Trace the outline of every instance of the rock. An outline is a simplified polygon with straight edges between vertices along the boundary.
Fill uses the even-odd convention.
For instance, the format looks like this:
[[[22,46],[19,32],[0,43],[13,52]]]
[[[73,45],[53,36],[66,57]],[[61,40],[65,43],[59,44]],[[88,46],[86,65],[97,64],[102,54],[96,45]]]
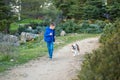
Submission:
[[[32,32],[33,30],[31,26],[30,25],[27,29],[26,28],[27,32]]]
[[[15,59],[10,59],[11,62],[15,61],[13,60]]]
[[[32,27],[30,26],[27,28],[30,30],[32,30]]]
[[[4,36],[1,32],[0,35],[0,42],[4,41],[3,40],[3,36]]]
[[[22,32],[20,36],[20,39],[21,43],[26,43],[26,33],[24,32]]]
[[[15,46],[19,46],[20,44],[19,45],[19,40],[17,36],[11,35],[4,35],[3,38],[3,42],[7,42]]]
[[[65,36],[66,34],[66,33],[63,29],[60,34],[60,36]]]
[[[21,35],[20,39],[22,43],[25,43],[26,41],[30,41],[38,37],[39,35],[38,34],[34,34],[25,32],[22,32]]]

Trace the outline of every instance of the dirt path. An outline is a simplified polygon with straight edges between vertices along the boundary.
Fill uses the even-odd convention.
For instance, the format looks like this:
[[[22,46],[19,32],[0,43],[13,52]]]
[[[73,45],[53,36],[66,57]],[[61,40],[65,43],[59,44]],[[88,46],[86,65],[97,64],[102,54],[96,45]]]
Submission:
[[[77,73],[77,69],[79,69],[83,58],[82,56],[87,52],[90,52],[95,49],[98,48],[99,43],[98,42],[98,38],[88,38],[90,39],[86,39],[81,41],[76,42],[79,44],[81,51],[79,56],[73,57],[70,49],[71,45],[70,47],[71,44],[68,45],[54,52],[54,59],[51,61],[47,59],[49,58],[45,57],[44,57],[34,61],[30,61],[30,62],[20,66],[12,69],[13,70],[8,71],[3,74],[0,74],[0,80],[71,80],[76,77]]]

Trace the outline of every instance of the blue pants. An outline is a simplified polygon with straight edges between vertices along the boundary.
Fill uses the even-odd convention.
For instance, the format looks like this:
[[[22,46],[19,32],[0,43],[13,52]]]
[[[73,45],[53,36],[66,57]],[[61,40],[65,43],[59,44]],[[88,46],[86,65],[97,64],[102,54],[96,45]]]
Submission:
[[[53,46],[54,46],[53,42],[47,42],[47,46],[49,55],[49,59],[50,57],[52,60],[53,52]]]

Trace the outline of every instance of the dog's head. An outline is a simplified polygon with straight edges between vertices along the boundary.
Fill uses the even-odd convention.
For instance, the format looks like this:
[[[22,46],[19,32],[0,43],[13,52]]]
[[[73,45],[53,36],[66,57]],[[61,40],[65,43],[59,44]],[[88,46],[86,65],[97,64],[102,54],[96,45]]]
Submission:
[[[76,48],[76,44],[73,44],[71,45],[73,50],[77,49]]]
[[[80,51],[79,45],[77,43],[73,43],[75,44],[72,44],[72,48],[73,50],[77,50]]]

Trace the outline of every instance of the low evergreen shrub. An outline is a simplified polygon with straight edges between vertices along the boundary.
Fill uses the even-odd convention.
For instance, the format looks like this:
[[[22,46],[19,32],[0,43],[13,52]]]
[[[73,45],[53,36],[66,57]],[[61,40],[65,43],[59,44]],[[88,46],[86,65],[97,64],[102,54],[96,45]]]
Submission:
[[[120,36],[119,38],[120,34],[120,22],[119,20],[115,22],[114,25],[112,25],[104,31],[108,31],[103,33],[107,36],[101,36],[101,38],[99,39],[103,40],[103,44],[104,43],[99,49],[94,51],[90,54],[85,55],[85,60],[83,62],[81,70],[79,73],[78,78],[78,80],[120,80],[120,63],[119,65],[120,61]],[[104,40],[102,39],[103,37],[104,39]]]

